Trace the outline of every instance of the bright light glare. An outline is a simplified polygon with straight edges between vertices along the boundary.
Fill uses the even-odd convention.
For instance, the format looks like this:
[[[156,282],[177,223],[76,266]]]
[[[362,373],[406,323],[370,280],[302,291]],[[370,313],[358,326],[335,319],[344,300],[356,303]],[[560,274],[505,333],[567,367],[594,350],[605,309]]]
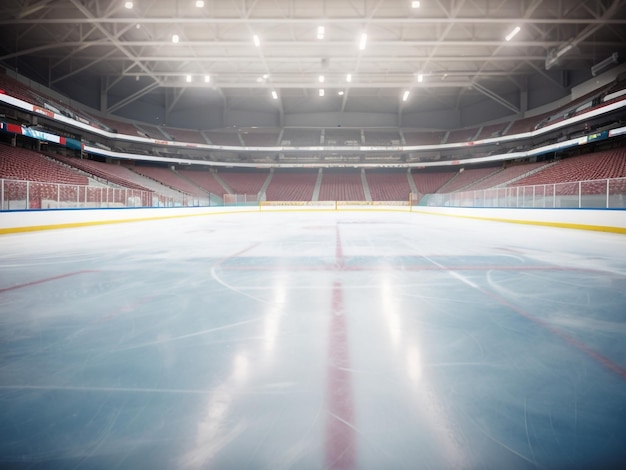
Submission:
[[[133,9],[134,5],[132,1],[126,1],[124,5],[126,9]]]
[[[414,9],[420,8],[420,1],[414,0],[411,3],[411,7]]]
[[[256,47],[260,47],[260,40],[259,36],[255,34],[253,37],[253,40],[254,44]]]
[[[320,75],[318,78],[319,82],[322,83],[326,80],[325,79],[324,75]]]
[[[516,26],[505,38],[506,41],[509,41],[515,37],[521,30],[522,29],[518,26]]]
[[[418,74],[417,79],[418,82],[421,83],[422,83],[424,78],[423,75],[424,74]]]
[[[352,80],[352,76],[349,72],[346,77],[346,82],[350,83]]]
[[[410,95],[410,93],[408,90],[404,92],[402,99],[403,102],[406,102],[408,99]]]
[[[192,81],[192,77],[191,75],[187,75],[186,78],[186,82],[189,83]]]
[[[345,95],[344,94],[344,91],[338,91],[338,95],[341,96]]]
[[[278,99],[278,95],[276,91],[272,91],[272,97],[275,101],[276,100]]]
[[[323,26],[318,26],[317,31],[317,38],[319,39],[323,39],[325,34],[325,27]]]
[[[172,36],[172,42],[174,43],[178,43],[180,39],[179,36],[180,35],[175,34],[173,35]]]
[[[367,34],[363,32],[360,38],[359,48],[360,50],[364,50],[366,46],[367,40]]]
[[[203,8],[205,6],[205,2],[202,0],[196,0],[195,5],[198,8]]]
[[[325,95],[325,90],[323,89],[319,89],[319,96],[322,97]]]
[[[204,81],[206,82],[204,83],[210,83],[211,81],[211,76],[209,75],[205,75]]]

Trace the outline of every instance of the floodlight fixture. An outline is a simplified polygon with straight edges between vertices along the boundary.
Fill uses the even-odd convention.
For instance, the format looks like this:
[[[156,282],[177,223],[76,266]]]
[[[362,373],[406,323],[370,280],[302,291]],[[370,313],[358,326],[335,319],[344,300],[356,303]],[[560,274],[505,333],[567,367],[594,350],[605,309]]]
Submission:
[[[593,77],[597,76],[600,72],[608,67],[613,64],[617,64],[619,60],[619,53],[615,51],[612,55],[600,62],[591,67],[591,72]]]
[[[521,30],[522,29],[518,26],[516,26],[505,38],[505,39],[507,42],[512,40]]]
[[[360,38],[359,47],[360,50],[364,50],[366,46],[367,40],[367,35],[366,33],[362,33]]]

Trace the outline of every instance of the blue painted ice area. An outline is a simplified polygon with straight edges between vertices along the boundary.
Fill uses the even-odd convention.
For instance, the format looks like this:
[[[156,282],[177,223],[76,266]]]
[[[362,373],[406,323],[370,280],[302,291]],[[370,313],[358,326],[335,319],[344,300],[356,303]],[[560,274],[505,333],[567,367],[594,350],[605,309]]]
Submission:
[[[241,468],[469,469],[620,468],[626,458],[626,236],[613,234],[458,219],[409,213],[330,212],[234,214],[0,236],[0,467],[32,469]]]

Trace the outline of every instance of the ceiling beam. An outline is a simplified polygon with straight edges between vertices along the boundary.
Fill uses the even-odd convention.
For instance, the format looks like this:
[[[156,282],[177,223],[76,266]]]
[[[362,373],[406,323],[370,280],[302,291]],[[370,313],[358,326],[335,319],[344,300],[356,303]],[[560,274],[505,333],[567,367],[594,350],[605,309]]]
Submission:
[[[520,108],[493,91],[482,85],[474,81],[473,88],[486,96],[490,98],[497,103],[507,108],[517,114],[521,112]]]
[[[352,89],[396,89],[403,88],[406,82],[371,81],[366,83],[354,83]],[[237,76],[233,76],[233,82],[220,82],[217,90],[222,89],[258,89],[265,90],[268,88],[259,88],[258,83],[254,80],[236,80]],[[216,89],[216,85],[206,85],[202,83],[187,83],[183,80],[175,81],[169,81],[165,80],[158,83],[162,88],[183,88]],[[430,83],[424,87],[418,87],[414,89],[471,87],[473,83],[470,79],[465,80],[443,81]],[[319,83],[305,83],[295,80],[277,83],[277,88],[284,89],[319,89]],[[325,83],[325,88],[329,90],[341,90],[345,88],[344,84]],[[178,77],[183,77],[179,73]]]
[[[136,56],[137,60],[144,62],[181,62],[186,63],[190,61],[215,62],[250,62],[255,60],[258,56],[148,56]],[[545,62],[545,55],[527,56],[523,55],[501,56],[493,57],[489,55],[473,56],[456,55],[434,58],[431,62],[464,62],[468,63],[486,61],[494,63],[501,62],[519,62],[528,61]],[[369,55],[363,59],[363,63],[371,62],[376,64],[401,62],[400,63],[420,62],[428,57],[412,55],[397,55],[393,56],[383,55]],[[274,56],[265,58],[269,62],[279,62],[294,61],[318,65],[320,60],[318,55],[312,56]],[[81,55],[75,60],[91,61],[96,60],[102,55]],[[353,60],[353,56],[333,56],[334,62]],[[591,60],[596,58],[596,54],[591,53],[584,55],[578,55],[578,59]],[[109,61],[131,61],[125,56],[114,56],[109,58]],[[48,57],[62,59],[65,55],[53,54],[48,54]],[[437,74],[449,73],[457,73],[453,71],[446,71]],[[309,72],[300,72],[303,76]],[[333,71],[325,74],[334,75]],[[426,72],[425,76],[430,75]],[[475,69],[472,73],[476,73]]]
[[[110,114],[126,106],[132,102],[147,94],[160,86],[160,83],[154,82],[140,90],[139,90],[131,95],[124,98],[118,102],[112,105],[106,109],[106,113]]]
[[[71,17],[63,18],[43,18],[39,19],[25,18],[20,19],[10,18],[0,18],[0,25],[57,24],[114,24],[126,24],[130,23],[179,25],[198,24],[202,25],[219,24],[241,24],[245,22],[253,25],[257,24],[262,25],[288,24],[295,25],[318,25],[320,18],[246,18],[245,20],[240,17],[180,17],[176,18],[166,17],[98,17],[93,16],[82,18]],[[449,23],[464,24],[488,24],[509,25],[513,23],[520,24],[539,24],[576,25],[597,24],[606,25],[610,24],[619,25],[626,25],[626,18],[612,18],[608,19],[596,18],[530,18],[508,17],[396,17],[383,18],[377,17],[368,21],[372,25],[395,25],[399,24],[420,25],[445,24]],[[325,18],[323,23],[344,25],[351,24],[362,24],[366,19],[362,17],[351,17],[347,18]]]
[[[383,4],[384,0],[379,0],[369,13],[366,21],[362,29],[361,33],[366,33],[369,26],[376,12],[380,7]],[[348,100],[350,89],[351,82],[349,83],[346,82],[346,85],[342,102],[340,110],[342,114],[345,110]],[[360,66],[363,55],[363,51],[359,50],[354,68],[354,70],[348,71],[356,77]]]
[[[70,41],[47,44],[0,57],[2,59],[65,47],[77,47],[85,45],[92,47],[101,46],[118,47],[118,44],[129,47],[151,47],[172,46],[171,40],[149,40],[139,41],[135,40],[121,41],[116,40],[114,35],[107,32],[111,39],[94,40],[89,42],[81,41]],[[400,47],[412,48],[417,47],[495,47],[503,45],[503,40],[499,39],[489,40],[468,40],[450,40],[441,42],[434,40],[397,40],[371,41],[368,45],[369,49],[388,47],[396,50]],[[246,40],[242,41],[214,41],[198,40],[196,41],[181,41],[176,45],[178,48],[195,47],[213,48],[218,47],[235,47],[250,48],[250,42]],[[319,41],[264,41],[263,47],[312,47],[319,48]],[[516,41],[515,47],[522,48],[537,47],[546,48],[560,46],[564,42],[557,40],[528,40],[526,41]],[[355,46],[355,41],[330,41],[325,45],[349,50]],[[587,44],[599,47],[624,46],[618,39],[611,41],[592,41]]]
[[[83,71],[103,61],[108,59],[116,50],[112,50],[99,58],[89,63],[75,69],[59,77],[57,77],[50,81],[50,84],[53,84],[62,81]]]
[[[134,58],[133,54],[127,50],[128,43],[124,42],[123,45],[116,36],[112,34],[100,23],[96,22],[96,27],[106,36],[107,40],[114,44],[117,49],[136,63],[138,67],[142,68],[145,72],[150,74],[151,72],[144,64]],[[73,5],[88,19],[90,19],[94,17],[90,11],[79,2],[79,0],[70,0]],[[158,81],[157,77],[152,77],[157,83]]]
[[[22,19],[35,13],[47,7],[54,0],[43,0],[23,8],[17,15],[17,19]]]

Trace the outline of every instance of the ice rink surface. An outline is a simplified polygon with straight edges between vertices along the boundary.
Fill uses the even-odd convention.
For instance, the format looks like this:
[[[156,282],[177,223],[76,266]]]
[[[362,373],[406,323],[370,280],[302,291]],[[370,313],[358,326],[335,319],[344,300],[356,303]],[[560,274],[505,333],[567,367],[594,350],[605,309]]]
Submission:
[[[626,460],[626,235],[476,221],[407,213],[260,213],[211,216],[0,236],[0,468],[116,469],[529,469],[616,468]]]

